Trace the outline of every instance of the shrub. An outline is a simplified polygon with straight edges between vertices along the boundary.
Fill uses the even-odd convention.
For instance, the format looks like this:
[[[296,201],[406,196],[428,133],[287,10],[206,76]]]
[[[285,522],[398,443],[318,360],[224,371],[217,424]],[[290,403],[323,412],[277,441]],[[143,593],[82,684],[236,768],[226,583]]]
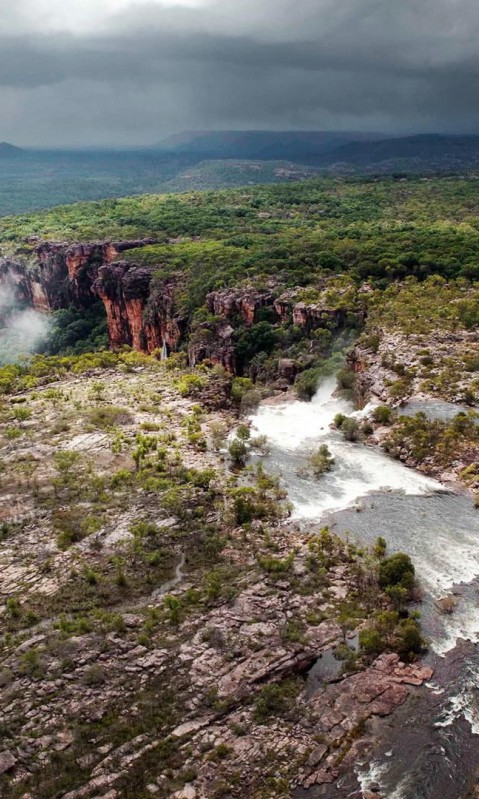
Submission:
[[[233,464],[238,467],[241,467],[245,465],[247,458],[247,449],[246,444],[242,440],[238,438],[234,438],[230,443],[228,448],[228,452]]]
[[[106,676],[105,669],[99,664],[92,664],[85,672],[82,678],[82,681],[85,686],[94,687],[103,684],[106,680]]]
[[[37,648],[31,648],[22,654],[19,666],[19,672],[33,678],[41,678],[45,671],[45,666],[42,660],[40,650]]]
[[[317,451],[309,456],[308,460],[314,475],[314,476],[319,477],[326,472],[331,470],[335,462],[326,444],[324,444],[319,447]]]
[[[269,684],[264,686],[256,697],[253,715],[254,720],[260,723],[266,722],[271,716],[287,714],[293,708],[295,701],[302,686],[301,680],[288,679],[276,684]]]
[[[375,408],[373,412],[373,419],[376,423],[380,424],[387,425],[391,423],[392,414],[392,410],[389,406],[383,405]]]
[[[250,524],[255,519],[264,517],[267,513],[267,508],[265,504],[258,502],[253,489],[245,488],[243,489],[238,489],[238,493],[235,497],[233,505],[235,523],[238,525]]]
[[[290,571],[294,563],[295,555],[294,550],[285,559],[281,559],[270,556],[258,556],[257,559],[259,565],[269,574],[283,574]]]
[[[97,585],[100,580],[100,575],[96,572],[89,566],[85,566],[83,570],[83,576],[86,582],[91,586]]]
[[[197,374],[187,374],[182,376],[180,380],[177,381],[176,385],[181,396],[184,397],[188,397],[196,394],[204,388],[206,384],[206,378]]]
[[[411,655],[420,653],[423,646],[423,642],[418,624],[414,619],[407,618],[401,621],[398,634],[397,651],[403,655]]]
[[[479,354],[474,354],[472,355],[466,355],[464,358],[464,363],[466,370],[471,372],[475,372],[479,371]]]
[[[253,391],[254,387],[253,381],[249,378],[239,377],[235,377],[232,382],[231,389],[231,397],[236,403],[240,404],[245,395],[249,392]]]
[[[26,407],[16,407],[13,411],[13,416],[15,420],[21,422],[26,421],[30,419],[32,414],[30,409]]]
[[[378,630],[374,628],[367,628],[360,631],[359,636],[359,644],[361,649],[365,654],[374,656],[379,654],[384,651],[385,645],[383,640]]]
[[[244,424],[242,424],[237,427],[236,433],[236,437],[240,439],[241,441],[245,441],[249,440],[251,436],[251,432],[249,426]]]
[[[265,456],[269,454],[270,450],[268,439],[266,435],[261,435],[250,439],[249,443],[251,448],[253,448],[259,451],[261,455]]]
[[[381,341],[381,336],[377,333],[372,333],[368,335],[364,335],[361,339],[362,346],[366,348],[371,350],[376,353],[378,351]]]
[[[15,597],[10,597],[6,599],[5,605],[7,614],[12,618],[19,618],[21,614],[21,608],[18,599]]]
[[[184,352],[173,352],[169,356],[163,363],[164,368],[170,371],[176,370],[180,370],[186,368],[188,364],[188,355]],[[156,351],[152,354],[156,355]]]
[[[18,427],[14,426],[10,426],[5,429],[4,433],[5,437],[9,440],[13,440],[19,438],[22,434],[22,430]]]
[[[103,405],[92,410],[85,416],[86,420],[90,425],[103,430],[107,430],[116,426],[130,424],[133,420],[129,411],[123,408],[107,405]]]
[[[381,536],[377,537],[377,538],[372,550],[373,556],[378,559],[382,559],[385,557],[387,549],[387,543],[385,539]]]
[[[169,620],[171,624],[176,626],[180,623],[181,617],[182,605],[181,601],[178,597],[171,595],[167,595],[164,600],[164,607],[168,610]]]
[[[219,422],[215,422],[210,425],[211,443],[214,451],[218,451],[220,450],[227,435],[228,429],[225,423]]]
[[[338,387],[342,390],[352,391],[355,385],[356,380],[356,376],[354,372],[348,369],[343,369],[338,372],[337,379],[338,383]]]
[[[357,420],[352,417],[346,417],[343,421],[340,428],[343,434],[344,438],[348,441],[353,442],[357,440],[360,432],[359,427]]]

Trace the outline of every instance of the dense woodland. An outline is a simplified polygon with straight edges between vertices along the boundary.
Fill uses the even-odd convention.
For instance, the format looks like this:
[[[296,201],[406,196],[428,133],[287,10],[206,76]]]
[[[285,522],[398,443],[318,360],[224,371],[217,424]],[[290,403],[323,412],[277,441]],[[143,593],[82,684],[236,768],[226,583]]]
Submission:
[[[0,222],[0,239],[3,248],[15,248],[29,236],[55,240],[84,241],[103,239],[114,240],[150,236],[158,238],[160,247],[143,252],[144,260],[174,269],[194,266],[202,273],[206,289],[245,278],[281,277],[283,272],[288,282],[308,284],[315,275],[346,271],[356,279],[372,277],[389,280],[412,275],[421,278],[434,273],[448,278],[477,276],[479,260],[478,182],[474,177],[431,179],[412,178],[356,180],[320,179],[297,183],[193,194],[136,197],[70,205],[31,215],[4,218]],[[190,239],[172,243],[167,240],[175,237]]]
[[[296,299],[314,304],[328,283],[327,301],[354,312],[367,310],[372,320],[425,330],[436,325],[474,327],[478,318],[478,303],[474,282],[479,274],[479,196],[476,178],[318,179],[297,183],[178,195],[153,195],[64,206],[27,216],[0,219],[0,241],[3,252],[28,260],[39,240],[71,241],[120,240],[152,236],[158,243],[125,254],[134,264],[149,265],[159,280],[173,276],[177,283],[177,312],[188,316],[193,325],[209,320],[204,305],[208,292],[226,287],[269,288],[278,296],[287,289],[296,289]],[[101,307],[87,319],[79,319],[76,311],[60,314],[48,352],[81,351],[105,345]],[[263,343],[273,321],[266,316],[261,327],[246,334],[256,341],[256,351],[285,349],[277,330],[266,347]],[[363,291],[365,285],[375,291]]]

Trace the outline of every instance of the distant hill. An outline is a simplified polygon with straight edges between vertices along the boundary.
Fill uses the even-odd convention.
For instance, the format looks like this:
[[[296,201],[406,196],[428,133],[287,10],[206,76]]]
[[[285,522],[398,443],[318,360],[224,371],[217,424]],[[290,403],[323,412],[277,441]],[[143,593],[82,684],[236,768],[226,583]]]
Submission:
[[[5,158],[15,157],[23,154],[24,152],[23,150],[9,143],[5,142],[0,142],[0,157],[2,158],[7,157]]]
[[[420,169],[424,167],[434,168],[441,171],[462,168],[473,168],[479,166],[479,135],[458,135],[422,134],[406,137],[385,139],[374,141],[361,141],[349,142],[323,155],[319,165],[324,166],[343,163],[351,165],[359,169],[371,169],[378,165],[393,166],[394,162],[406,169]]]
[[[192,131],[173,135],[158,143],[155,149],[177,154],[188,153],[201,154],[204,158],[217,159],[221,158],[236,159],[244,158],[262,160],[298,160],[306,162],[352,141],[370,141],[381,138],[381,134],[370,133],[323,131]]]
[[[206,160],[187,168],[171,180],[164,184],[163,189],[169,192],[178,192],[194,190],[213,189],[255,185],[265,183],[274,183],[301,180],[319,175],[314,167],[306,166],[286,161],[255,160],[239,159],[235,160],[221,159],[219,160]]]
[[[394,138],[375,133],[320,131],[277,132],[265,131],[205,131],[199,132],[186,132],[171,136],[159,143],[157,149],[162,153],[174,154],[178,157],[188,154],[194,160],[200,161],[224,159],[233,160],[289,161],[319,169],[334,170],[342,169],[352,172],[393,171],[397,169],[417,171],[451,171],[471,168],[476,169],[479,165],[479,135],[421,134]]]
[[[24,150],[6,142],[0,143],[0,217],[68,203],[129,195],[225,188],[305,179],[318,174],[351,177],[366,175],[427,175],[444,173],[479,174],[479,136],[417,135],[398,138],[381,138],[379,134],[328,132],[213,131],[184,133],[164,140],[161,148],[143,148],[136,150]]]

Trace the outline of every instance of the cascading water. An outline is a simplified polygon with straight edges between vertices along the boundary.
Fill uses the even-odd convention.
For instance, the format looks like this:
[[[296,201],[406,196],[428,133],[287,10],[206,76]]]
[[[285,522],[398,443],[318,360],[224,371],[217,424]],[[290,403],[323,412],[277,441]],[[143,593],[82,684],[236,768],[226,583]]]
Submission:
[[[292,402],[280,404],[263,404],[252,418],[253,432],[267,436],[271,451],[268,468],[280,472],[288,489],[289,497],[294,506],[293,518],[317,520],[327,511],[344,508],[371,491],[383,489],[401,490],[409,494],[420,494],[442,489],[438,482],[420,475],[406,468],[399,462],[385,457],[380,451],[358,444],[345,441],[343,434],[331,428],[335,414],[355,415],[351,402],[335,397],[336,379],[332,376],[323,382],[310,403],[302,402]],[[322,443],[326,443],[335,459],[334,469],[322,477],[320,481],[298,477],[298,470],[305,465],[307,455]]]
[[[424,593],[421,607],[423,630],[430,643],[430,659],[436,670],[433,686],[420,694],[414,705],[407,703],[380,732],[384,744],[378,745],[375,762],[358,766],[358,778],[364,789],[373,782],[381,784],[382,796],[388,799],[463,799],[474,772],[479,766],[479,748],[474,733],[479,733],[479,700],[475,692],[479,681],[479,655],[477,645],[479,638],[479,517],[470,498],[447,490],[438,482],[419,474],[375,449],[347,441],[332,425],[335,414],[358,415],[350,402],[335,396],[336,381],[332,377],[322,383],[311,403],[297,401],[277,404],[263,404],[251,418],[253,433],[267,436],[271,451],[265,463],[269,471],[280,473],[293,507],[292,517],[300,523],[316,521],[329,525],[363,543],[372,543],[379,534],[385,537],[391,550],[403,550],[412,556]],[[334,468],[319,479],[298,475],[309,453],[326,443],[335,460]],[[347,782],[342,786],[321,789],[315,796],[347,797],[355,786]],[[453,614],[446,616],[439,611],[436,601],[451,593],[456,594],[457,606]]]

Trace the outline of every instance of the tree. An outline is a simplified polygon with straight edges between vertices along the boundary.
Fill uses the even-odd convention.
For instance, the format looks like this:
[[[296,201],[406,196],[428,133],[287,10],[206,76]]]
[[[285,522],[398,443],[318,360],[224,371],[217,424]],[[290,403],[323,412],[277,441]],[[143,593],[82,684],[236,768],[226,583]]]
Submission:
[[[402,621],[399,627],[399,639],[397,647],[399,653],[404,655],[417,654],[420,652],[423,646],[423,642],[417,622],[413,619],[409,618]]]
[[[407,554],[399,552],[392,555],[381,562],[379,573],[379,582],[381,587],[386,589],[392,586],[399,586],[404,588],[410,590],[414,584],[415,570],[410,558]]]

